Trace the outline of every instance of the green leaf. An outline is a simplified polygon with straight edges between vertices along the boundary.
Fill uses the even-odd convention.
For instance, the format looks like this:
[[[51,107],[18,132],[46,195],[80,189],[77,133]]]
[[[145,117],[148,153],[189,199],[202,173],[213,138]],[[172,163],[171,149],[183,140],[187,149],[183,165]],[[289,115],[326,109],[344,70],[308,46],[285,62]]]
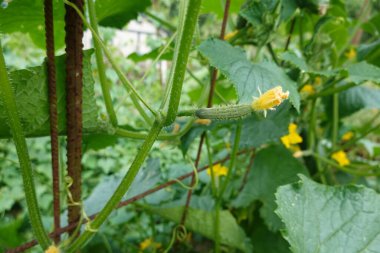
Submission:
[[[110,198],[122,180],[124,175],[121,173],[117,173],[119,174],[103,177],[100,183],[93,189],[91,193],[88,197],[84,202],[84,206],[87,214],[93,214],[99,212]],[[142,193],[147,190],[157,185],[160,180],[160,166],[159,159],[149,159],[145,167],[140,170],[132,184],[130,190],[124,195],[123,200],[130,198]]]
[[[281,228],[282,223],[274,212],[276,208],[275,197],[275,192],[279,186],[294,182],[298,179],[297,174],[301,173],[307,175],[308,173],[305,168],[285,147],[277,145],[273,145],[259,151],[256,156],[248,177],[247,183],[236,199],[231,203],[235,207],[247,207],[254,201],[259,200],[263,205],[260,210],[261,216],[270,230],[275,231]]]
[[[265,45],[271,38],[272,33],[275,31],[277,24],[277,19],[279,16],[279,0],[266,0],[260,1],[250,0],[242,9],[239,14],[246,19],[253,27],[254,31],[253,36],[253,40],[260,46]]]
[[[292,17],[295,12],[297,8],[297,0],[289,0],[285,1],[281,1],[281,19],[282,21],[286,21],[291,17]]]
[[[46,73],[45,65],[26,69],[13,71],[9,74],[12,86],[14,87],[16,98],[16,102],[23,126],[25,132],[27,136],[48,136],[50,132],[49,122],[48,93]],[[94,133],[107,133],[110,129],[108,123],[98,120],[98,109],[95,102],[94,85],[90,60],[93,50],[88,51],[84,51],[83,70],[83,131],[85,134]],[[66,112],[65,99],[66,95],[65,86],[65,56],[58,56],[56,60],[57,99],[58,103],[57,107],[58,115],[58,128],[60,134],[64,134],[66,127]],[[2,101],[0,101],[0,137],[10,137],[9,127],[7,123],[5,112],[3,108]]]
[[[357,57],[360,61],[364,60],[371,64],[375,65],[379,67],[380,65],[380,39],[368,44],[362,44],[358,46],[357,51]],[[379,18],[380,20],[380,16],[379,14]]]
[[[15,32],[20,32],[29,34],[36,45],[41,48],[45,48],[45,35],[44,12],[43,1],[39,0],[19,0],[15,1],[9,1],[7,8],[0,8],[0,33],[8,34]],[[129,1],[109,0],[97,0],[95,4],[99,25],[117,28],[122,28],[129,21],[136,18],[139,12],[143,11],[151,4],[150,0]],[[57,50],[63,47],[65,34],[64,29],[64,21],[65,9],[63,1],[53,1],[54,12],[54,27],[55,45]]]
[[[287,134],[291,116],[290,111],[290,107],[289,103],[285,103],[278,107],[275,112],[269,113],[267,117],[265,118],[256,114],[252,114],[252,116],[244,120],[243,121],[240,145],[241,148],[259,147],[263,144],[273,141],[277,141],[283,136]]]
[[[230,212],[226,210],[222,210],[220,213],[220,225],[219,236],[221,243],[241,250],[244,252],[252,252],[250,241],[246,236],[243,229],[238,225],[235,219]],[[189,207],[185,224],[186,228],[192,231],[200,234],[210,239],[214,240],[214,219],[215,213],[203,210],[190,208]],[[146,207],[147,210],[164,218],[179,224],[181,219],[184,207],[164,208]]]
[[[110,0],[96,0],[95,4],[97,16],[99,23],[102,26],[111,27],[120,29],[124,27],[128,21],[132,20],[137,18],[139,12],[143,12],[147,7],[151,5],[151,1],[149,0],[130,1]]]
[[[254,253],[290,253],[289,245],[287,241],[281,236],[280,232],[273,232],[268,229],[261,218],[255,216],[253,220],[252,226],[250,226],[253,231],[250,233],[252,242],[254,246]]]
[[[378,89],[367,87],[354,87],[350,89],[340,93],[339,96],[339,108],[341,108],[339,111],[340,117],[344,117],[352,114],[360,110],[365,108],[370,109],[380,109],[380,89]]]
[[[357,84],[359,84],[366,81],[372,81],[378,83],[380,83],[380,68],[376,66],[367,63],[367,62],[363,61],[362,62],[356,63],[349,66],[347,68],[351,81]]]
[[[41,48],[45,48],[45,33],[43,1],[39,0],[18,0],[16,1],[9,1],[7,8],[0,8],[0,34],[7,34],[16,32],[20,32],[29,34],[36,45]],[[64,20],[63,1],[53,1],[54,23],[54,31],[55,45],[56,49],[62,48],[64,45],[64,38],[65,34],[64,29]]]
[[[218,18],[222,18],[223,17],[224,9],[224,4],[219,0],[208,0],[206,1],[202,1],[201,12],[201,14],[208,13],[213,13],[217,14]],[[240,9],[240,8],[246,0],[233,0],[235,1],[231,1],[229,14],[230,13],[237,13]]]
[[[8,221],[7,222],[5,217],[2,217],[2,221],[0,224],[0,250],[4,252],[6,252],[6,248],[7,249],[19,246],[22,243],[23,239],[20,233],[21,228],[24,222],[24,219],[20,217],[14,220]]]
[[[128,60],[129,59],[137,63],[140,62],[148,60],[152,60],[156,59],[164,47],[158,47],[145,54],[139,54],[136,52],[133,53],[128,56]],[[173,57],[173,51],[166,51],[160,58],[160,60],[171,60]]]
[[[235,86],[237,91],[240,103],[248,103],[252,102],[252,96],[259,97],[259,89],[263,92],[280,85],[286,91],[290,92],[290,100],[294,107],[299,111],[300,103],[300,96],[297,90],[297,85],[288,77],[284,71],[275,64],[271,62],[253,63],[247,60],[245,53],[241,48],[231,46],[228,42],[223,41],[216,39],[210,39],[203,42],[199,47],[199,51],[209,60],[211,65],[219,69],[226,77],[230,79]]]
[[[286,229],[283,233],[291,246],[292,253],[306,253],[317,252],[321,253],[340,252],[350,253],[365,252],[378,252],[380,247],[380,196],[374,190],[359,186],[344,186],[336,187],[321,185],[314,182],[304,176],[300,175],[301,180],[297,183],[280,187],[276,194],[276,201],[278,206],[277,212],[285,224]]]
[[[307,73],[329,77],[335,76],[335,75],[339,74],[339,70],[323,70],[321,71],[315,70],[310,66],[308,64],[305,59],[299,56],[297,56],[294,52],[290,52],[289,51],[282,53],[280,56],[281,59],[289,63],[300,70]]]
[[[117,143],[118,137],[113,135],[101,134],[94,134],[92,135],[87,135],[83,136],[83,152],[85,152],[89,150],[93,150],[97,151],[103,149],[107,147],[113,146]]]

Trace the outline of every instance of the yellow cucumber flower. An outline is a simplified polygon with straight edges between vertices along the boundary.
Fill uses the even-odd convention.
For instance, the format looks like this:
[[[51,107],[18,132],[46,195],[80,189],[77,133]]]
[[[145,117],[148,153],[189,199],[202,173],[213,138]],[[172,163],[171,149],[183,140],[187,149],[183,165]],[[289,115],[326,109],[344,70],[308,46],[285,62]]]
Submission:
[[[158,243],[154,242],[152,238],[148,238],[146,239],[139,244],[139,246],[140,252],[151,247],[153,247],[157,249],[162,247],[161,243]]]
[[[314,87],[310,84],[306,84],[301,90],[301,93],[305,93],[306,94],[311,95],[315,93],[315,91]]]
[[[148,238],[146,239],[139,244],[139,246],[140,250],[144,250],[150,247],[153,243],[153,242],[152,238]]]
[[[209,167],[207,170],[207,174],[211,176],[212,174],[211,170],[212,170],[215,177],[226,176],[228,172],[228,168],[224,166],[223,166],[219,163],[215,165],[210,169]]]
[[[302,143],[303,139],[302,138],[297,132],[297,125],[293,123],[290,123],[288,127],[289,134],[282,137],[281,138],[282,143],[288,148],[291,148],[292,145]]]
[[[357,54],[356,50],[354,49],[356,48],[350,48],[349,51],[346,52],[345,55],[347,58],[347,59],[352,60],[356,58]]]
[[[354,135],[355,134],[351,131],[346,132],[342,137],[342,140],[345,141],[349,141]]]
[[[271,89],[267,91],[263,94],[262,95],[260,90],[259,89],[260,97],[258,98],[254,98],[254,100],[251,105],[252,109],[256,111],[264,111],[264,117],[266,117],[267,111],[268,110],[275,110],[275,107],[279,105],[284,101],[282,100],[288,99],[289,95],[289,91],[283,92],[281,85]]]
[[[333,159],[341,166],[345,166],[350,164],[350,162],[348,158],[347,157],[346,153],[344,151],[340,150],[341,151],[338,151],[332,154],[331,157]]]
[[[60,251],[58,247],[54,245],[53,245],[49,246],[49,248],[44,252],[47,253],[60,253]]]
[[[224,40],[229,40],[235,36],[238,32],[238,30],[234,30],[236,31],[233,31],[229,33],[224,36]]]

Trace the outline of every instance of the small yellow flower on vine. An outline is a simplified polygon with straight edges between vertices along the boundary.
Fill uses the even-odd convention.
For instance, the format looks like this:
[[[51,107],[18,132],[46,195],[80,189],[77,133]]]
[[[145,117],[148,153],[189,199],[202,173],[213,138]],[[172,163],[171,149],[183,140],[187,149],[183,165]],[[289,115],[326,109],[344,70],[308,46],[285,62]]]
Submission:
[[[210,125],[212,121],[209,119],[197,119],[196,118],[195,123],[202,125]]]
[[[354,134],[352,131],[349,131],[345,133],[342,137],[342,141],[346,141],[344,142],[348,141],[353,138]]]
[[[333,159],[341,166],[345,166],[350,164],[350,162],[348,158],[347,157],[346,153],[344,151],[340,150],[341,151],[338,151],[332,154],[331,157]]]
[[[207,174],[211,176],[212,174],[211,170],[212,170],[215,177],[226,176],[228,172],[228,168],[224,166],[223,166],[219,163],[215,165],[211,168],[213,169],[208,168],[207,170]]]
[[[251,105],[252,109],[256,111],[264,111],[264,115],[266,118],[267,110],[275,110],[275,107],[279,105],[286,99],[289,97],[289,91],[283,92],[281,85],[276,87],[266,91],[263,95],[259,89],[260,97],[258,98],[254,98],[254,100]]]
[[[346,55],[347,59],[352,60],[356,58],[357,54],[356,50],[354,49],[356,48],[351,48],[345,53],[345,57]]]
[[[235,36],[238,32],[238,30],[234,30],[236,31],[233,31],[229,33],[224,36],[224,40],[229,40]]]
[[[315,91],[314,87],[310,84],[306,84],[301,90],[301,93],[304,93],[308,95],[311,95],[315,93]]]
[[[60,253],[60,251],[58,247],[54,245],[53,245],[49,246],[49,248],[44,252],[47,253]]]
[[[139,244],[139,246],[140,252],[144,251],[144,250],[149,248],[152,247],[157,249],[162,247],[162,245],[163,244],[154,242],[152,238],[148,238],[146,239]]]
[[[315,77],[314,82],[315,85],[320,85],[322,82],[322,78],[318,76],[319,77]]]
[[[152,238],[148,238],[146,239],[139,244],[139,246],[140,250],[144,250],[150,247],[153,243],[153,239]]]
[[[290,123],[288,127],[289,134],[282,137],[281,138],[282,143],[288,148],[290,148],[293,146],[291,145],[302,143],[303,139],[302,138],[297,132],[297,125],[293,123]]]

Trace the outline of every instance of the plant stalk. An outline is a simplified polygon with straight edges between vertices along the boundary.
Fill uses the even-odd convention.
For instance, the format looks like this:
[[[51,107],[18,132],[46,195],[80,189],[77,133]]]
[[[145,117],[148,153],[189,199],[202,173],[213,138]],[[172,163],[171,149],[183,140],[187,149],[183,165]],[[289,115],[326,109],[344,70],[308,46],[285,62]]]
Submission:
[[[108,116],[112,125],[116,127],[118,123],[117,117],[112,103],[112,99],[110,93],[110,87],[106,75],[104,60],[102,51],[101,46],[98,40],[94,39],[93,41],[94,45],[96,59],[100,83],[105,104]],[[96,14],[95,5],[93,0],[87,0],[89,16],[91,25],[95,32],[99,35],[98,28],[98,24]]]
[[[187,65],[188,59],[191,49],[193,36],[198,19],[198,16],[202,0],[183,0],[186,1],[182,6],[183,9],[181,11],[182,15],[179,24],[178,28],[178,32],[174,57],[171,73],[171,75],[168,81],[167,89],[170,89],[170,97],[167,111],[167,115],[165,124],[166,126],[172,124],[177,116],[178,109]],[[165,104],[165,99],[163,104]]]
[[[5,108],[9,126],[16,148],[21,170],[25,195],[29,216],[32,228],[37,240],[43,249],[48,248],[51,243],[49,237],[44,229],[36,196],[35,188],[31,164],[28,151],[24,132],[21,123],[18,110],[16,105],[14,92],[9,80],[2,49],[0,42],[0,95],[4,108]]]

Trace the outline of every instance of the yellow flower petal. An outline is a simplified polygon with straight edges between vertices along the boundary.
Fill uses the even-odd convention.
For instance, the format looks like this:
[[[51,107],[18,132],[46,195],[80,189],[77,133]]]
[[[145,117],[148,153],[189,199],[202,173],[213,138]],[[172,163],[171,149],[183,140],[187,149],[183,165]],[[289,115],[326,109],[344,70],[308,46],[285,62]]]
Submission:
[[[331,155],[331,158],[338,162],[339,165],[341,166],[345,166],[350,164],[350,162],[348,158],[347,157],[346,153],[343,151],[341,150],[336,152]]]
[[[284,135],[286,136],[281,137],[281,141],[285,146],[286,148],[290,148],[291,144],[290,145],[290,140],[288,135]]]
[[[238,30],[234,30],[236,31],[233,31],[229,33],[224,36],[224,40],[229,40],[233,37],[238,33]]]
[[[315,91],[314,87],[310,84],[306,84],[301,90],[301,93],[305,93],[309,95],[312,94],[316,93],[315,92]]]
[[[224,166],[223,166],[219,163],[215,165],[212,168],[213,173],[215,177],[226,176],[228,172],[228,168]],[[209,167],[207,170],[207,174],[211,176],[212,175],[211,170]]]
[[[284,93],[281,86],[277,86],[277,87],[271,89],[267,91],[258,98],[253,101],[251,105],[252,109],[256,111],[262,111],[266,112],[266,110],[273,110],[276,106],[280,105],[283,101],[289,97],[289,91],[285,92]]]
[[[355,57],[356,59],[357,54],[355,48],[350,48],[350,50],[345,53],[345,56],[350,60],[354,59]]]
[[[202,125],[210,125],[212,121],[209,119],[197,119],[196,118],[195,123]]]
[[[47,253],[59,253],[60,252],[59,248],[54,245],[53,245],[49,246],[49,248],[44,252]]]
[[[148,238],[146,239],[139,244],[139,246],[140,250],[144,250],[148,248],[152,245],[153,241],[152,238]]]
[[[296,124],[292,123],[290,123],[288,127],[289,134],[297,134],[297,128],[298,126]]]
[[[355,134],[351,131],[346,132],[342,137],[342,140],[345,141],[349,141],[354,135]]]

